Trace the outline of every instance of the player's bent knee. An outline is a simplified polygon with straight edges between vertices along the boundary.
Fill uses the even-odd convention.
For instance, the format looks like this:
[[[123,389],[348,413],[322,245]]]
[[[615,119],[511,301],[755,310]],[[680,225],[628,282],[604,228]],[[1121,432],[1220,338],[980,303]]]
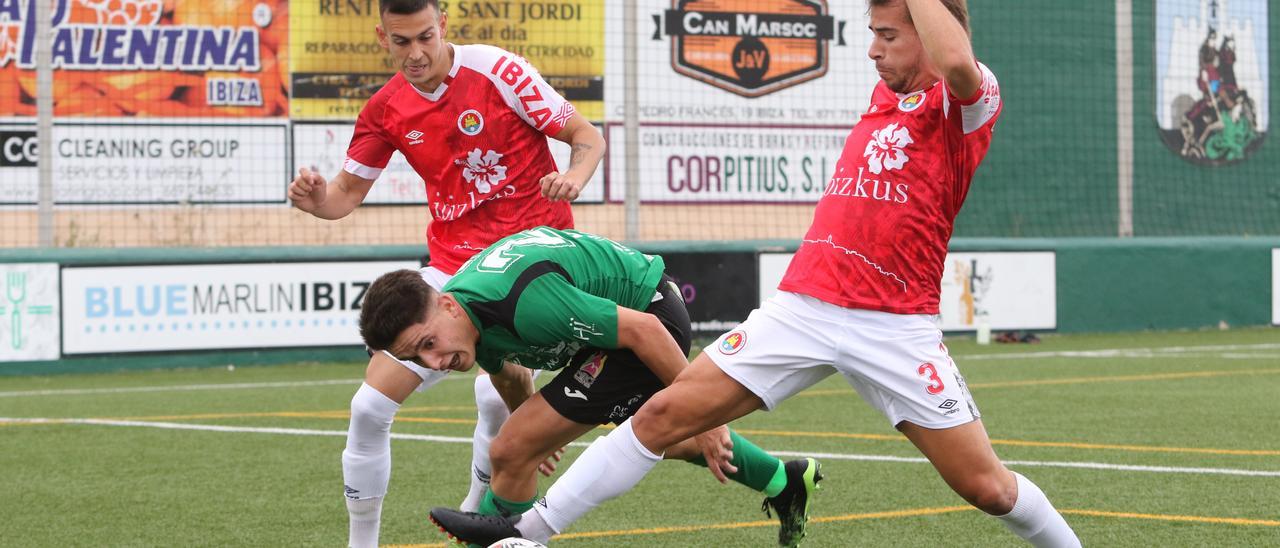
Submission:
[[[642,406],[640,410],[631,418],[632,428],[637,438],[664,447],[670,446],[690,437],[697,432],[687,432],[688,420],[681,420],[679,406],[661,392]]]
[[[956,486],[955,491],[968,502],[975,507],[990,515],[1004,515],[1009,513],[1012,509],[1016,500],[1016,482],[1011,486],[1001,481],[998,476],[988,475],[971,478]]]
[[[527,445],[514,440],[500,436],[493,441],[490,447],[490,460],[494,475],[505,474],[532,474],[537,465],[542,459],[537,455],[530,455]]]

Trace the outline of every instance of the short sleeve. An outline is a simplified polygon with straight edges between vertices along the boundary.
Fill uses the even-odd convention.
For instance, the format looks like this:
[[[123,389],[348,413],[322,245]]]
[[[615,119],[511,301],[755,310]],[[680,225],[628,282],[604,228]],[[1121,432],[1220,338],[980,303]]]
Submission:
[[[344,163],[344,170],[354,175],[371,180],[377,179],[390,160],[395,148],[386,136],[386,132],[382,125],[385,108],[385,99],[376,95],[362,110],[356,122],[355,130],[347,151],[347,157]]]
[[[468,54],[467,64],[484,73],[493,84],[501,96],[504,103],[524,121],[545,135],[553,137],[561,131],[576,112],[574,106],[551,87],[532,65],[523,58],[497,47],[467,46],[474,49]]]
[[[999,85],[995,75],[989,68],[978,62],[982,80],[980,85],[974,96],[957,102],[961,111],[963,132],[967,135],[972,133],[992,122],[998,115],[1002,105]]]
[[[580,342],[588,346],[600,348],[617,348],[617,303],[585,292],[573,286],[561,275],[548,273],[538,277],[525,290],[516,306],[514,326],[519,337],[531,343],[541,345],[551,345],[561,342]]]

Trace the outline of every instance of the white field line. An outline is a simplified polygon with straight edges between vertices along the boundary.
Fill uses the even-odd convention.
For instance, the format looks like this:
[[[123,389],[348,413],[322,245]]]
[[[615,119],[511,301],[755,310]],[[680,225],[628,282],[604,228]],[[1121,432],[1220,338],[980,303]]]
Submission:
[[[341,385],[354,385],[363,381],[358,378],[306,381],[243,383],[200,384],[184,385],[127,387],[86,389],[61,389],[18,391],[0,392],[0,397],[50,396],[108,394],[158,392],[212,390],[224,390],[303,387],[314,386]]]
[[[1262,359],[1275,356],[1275,353],[1261,351],[1280,350],[1280,343],[1261,343],[1260,344],[1216,345],[1167,347],[1121,348],[1074,351],[1045,351],[990,354],[956,355],[957,359],[966,361],[1041,358],[1203,358],[1230,359]]]
[[[1253,354],[1228,351],[1243,351],[1280,350],[1280,343],[1263,343],[1261,344],[1223,345],[1147,348],[1104,349],[1085,351],[1057,351],[962,355],[954,356],[960,361],[983,360],[1005,360],[1035,358],[1111,358],[1118,357],[1141,358],[1204,358],[1227,359],[1262,359],[1270,357],[1280,357],[1280,354],[1263,353]],[[224,390],[301,387],[352,384],[359,384],[360,378],[308,381],[179,385],[81,389],[56,389],[0,392],[0,398],[12,397],[82,395],[212,390]],[[443,380],[453,380],[472,377],[465,375],[449,375]]]
[[[0,416],[0,423],[55,424],[76,424],[106,426],[138,427],[219,432],[344,437],[348,434],[345,430],[320,430],[285,428],[243,427],[217,425],[99,419],[4,418]],[[1280,471],[1221,468],[1201,468],[1131,465],[1091,462],[1006,460],[1005,464],[1015,466],[1029,466],[1139,472],[1268,477],[1280,477]],[[777,457],[811,457],[834,460],[867,461],[928,464],[927,459],[920,457],[904,457],[885,455],[878,455],[784,451],[769,451]],[[393,433],[391,439],[449,443],[471,444],[473,438]],[[579,441],[568,444],[575,447],[585,447],[590,442]]]

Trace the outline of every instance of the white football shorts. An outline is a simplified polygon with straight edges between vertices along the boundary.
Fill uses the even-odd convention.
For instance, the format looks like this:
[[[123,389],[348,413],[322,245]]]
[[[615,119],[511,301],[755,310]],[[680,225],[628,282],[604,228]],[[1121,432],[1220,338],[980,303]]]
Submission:
[[[703,350],[724,372],[762,399],[767,409],[773,410],[780,402],[839,371],[866,402],[880,411],[895,426],[904,420],[933,430],[958,426],[981,417],[959,371],[942,341],[942,334],[930,316],[894,314],[880,311],[846,308],[796,293],[780,292],[750,314],[746,321]]]

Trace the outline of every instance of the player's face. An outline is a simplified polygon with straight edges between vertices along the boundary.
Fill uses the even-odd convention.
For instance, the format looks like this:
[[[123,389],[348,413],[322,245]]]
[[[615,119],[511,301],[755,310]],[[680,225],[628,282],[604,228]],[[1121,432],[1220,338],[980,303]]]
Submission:
[[[466,313],[451,295],[441,294],[438,299],[432,313],[422,322],[414,324],[402,331],[388,350],[399,359],[413,362],[432,370],[468,371],[475,365],[475,346],[478,339],[478,332]]]
[[[922,88],[937,78],[909,15],[905,1],[883,6],[872,6],[869,11],[870,19],[869,27],[874,35],[867,55],[873,60],[880,76],[891,90],[900,93],[908,93]]]
[[[406,79],[411,83],[432,92],[450,71],[449,48],[444,39],[448,17],[433,7],[429,6],[413,14],[409,15],[386,13],[382,15],[381,24],[377,28],[379,43],[386,48]]]

